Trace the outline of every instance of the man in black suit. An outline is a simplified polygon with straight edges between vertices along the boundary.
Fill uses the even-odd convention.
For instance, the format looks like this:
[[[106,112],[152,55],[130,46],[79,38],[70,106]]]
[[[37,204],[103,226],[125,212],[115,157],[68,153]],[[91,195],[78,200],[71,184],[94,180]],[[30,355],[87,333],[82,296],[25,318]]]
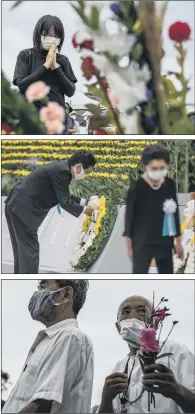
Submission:
[[[79,180],[85,178],[86,174],[95,166],[96,162],[94,155],[89,151],[79,151],[74,154],[67,160],[55,161],[41,166],[37,168],[13,188],[5,202],[5,213],[10,234],[14,257],[14,274],[37,274],[39,266],[39,254],[38,229],[48,213],[50,209],[59,204],[62,208],[75,217],[79,217],[83,211],[87,216],[91,216],[94,211],[92,207],[87,205],[87,201],[69,193],[69,186],[72,179]]]

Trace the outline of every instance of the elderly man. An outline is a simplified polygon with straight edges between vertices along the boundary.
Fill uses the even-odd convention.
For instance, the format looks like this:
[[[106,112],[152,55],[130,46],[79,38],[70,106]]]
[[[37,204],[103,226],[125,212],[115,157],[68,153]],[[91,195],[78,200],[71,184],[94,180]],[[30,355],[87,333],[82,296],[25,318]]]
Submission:
[[[184,346],[167,341],[162,350],[162,354],[172,352],[174,360],[167,356],[161,359],[155,364],[146,367],[143,374],[138,356],[139,352],[139,332],[151,318],[152,304],[146,299],[139,296],[133,296],[126,299],[120,306],[118,313],[116,326],[121,338],[127,342],[129,349],[129,354],[116,364],[113,373],[106,378],[103,390],[101,404],[99,410],[100,413],[148,413],[148,391],[153,392],[156,400],[155,409],[151,403],[150,410],[154,413],[194,413],[195,406],[194,379],[195,374],[194,369],[195,363],[193,354]]]
[[[32,296],[29,303],[29,309],[32,319],[41,322],[47,327],[38,333],[37,337],[31,348],[18,381],[15,386],[3,409],[3,413],[56,413],[60,414],[69,413],[89,413],[91,400],[93,381],[93,365],[94,361],[92,344],[88,337],[80,330],[76,319],[79,312],[85,303],[88,286],[88,280],[44,280],[40,281],[39,288]]]
[[[14,187],[8,196],[5,202],[5,214],[9,230],[14,256],[14,274],[37,274],[39,266],[39,254],[38,229],[48,213],[50,209],[60,204],[62,208],[73,216],[78,217],[83,213],[89,216],[93,214],[94,209],[87,205],[87,200],[81,198],[70,194],[69,187],[72,180],[78,181],[84,179],[89,172],[95,167],[96,160],[92,152],[88,151],[76,151],[70,158],[53,162],[39,166]]]

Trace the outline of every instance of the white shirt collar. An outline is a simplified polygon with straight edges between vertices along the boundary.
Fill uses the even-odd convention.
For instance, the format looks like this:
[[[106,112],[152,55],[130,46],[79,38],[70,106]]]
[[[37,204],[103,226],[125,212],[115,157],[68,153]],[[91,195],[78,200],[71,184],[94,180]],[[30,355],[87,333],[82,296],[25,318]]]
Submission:
[[[74,319],[68,319],[61,321],[45,329],[45,333],[51,338],[57,333],[60,331],[63,331],[70,327],[78,327],[78,322]]]

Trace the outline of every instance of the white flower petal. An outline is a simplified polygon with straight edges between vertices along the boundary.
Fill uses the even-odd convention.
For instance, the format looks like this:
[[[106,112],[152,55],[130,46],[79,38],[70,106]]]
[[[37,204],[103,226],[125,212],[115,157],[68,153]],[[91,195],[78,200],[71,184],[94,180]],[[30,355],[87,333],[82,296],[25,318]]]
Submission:
[[[121,57],[131,52],[133,46],[134,46],[136,39],[135,35],[123,33],[122,32],[112,36],[102,36],[94,35],[94,43],[96,50],[97,48],[99,52],[111,51],[112,55],[115,55]]]
[[[120,118],[126,134],[133,134],[137,135],[138,133],[138,115],[136,111],[131,115],[127,115],[125,112],[124,114],[122,113]]]

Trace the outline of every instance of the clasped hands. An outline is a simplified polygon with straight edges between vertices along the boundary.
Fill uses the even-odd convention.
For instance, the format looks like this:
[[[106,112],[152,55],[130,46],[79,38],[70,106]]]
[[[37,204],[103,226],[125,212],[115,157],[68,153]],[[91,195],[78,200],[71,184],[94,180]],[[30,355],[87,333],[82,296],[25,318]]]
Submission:
[[[57,69],[60,65],[57,63],[56,58],[56,44],[55,40],[54,40],[48,52],[44,66],[48,69],[50,68],[53,69]]]

